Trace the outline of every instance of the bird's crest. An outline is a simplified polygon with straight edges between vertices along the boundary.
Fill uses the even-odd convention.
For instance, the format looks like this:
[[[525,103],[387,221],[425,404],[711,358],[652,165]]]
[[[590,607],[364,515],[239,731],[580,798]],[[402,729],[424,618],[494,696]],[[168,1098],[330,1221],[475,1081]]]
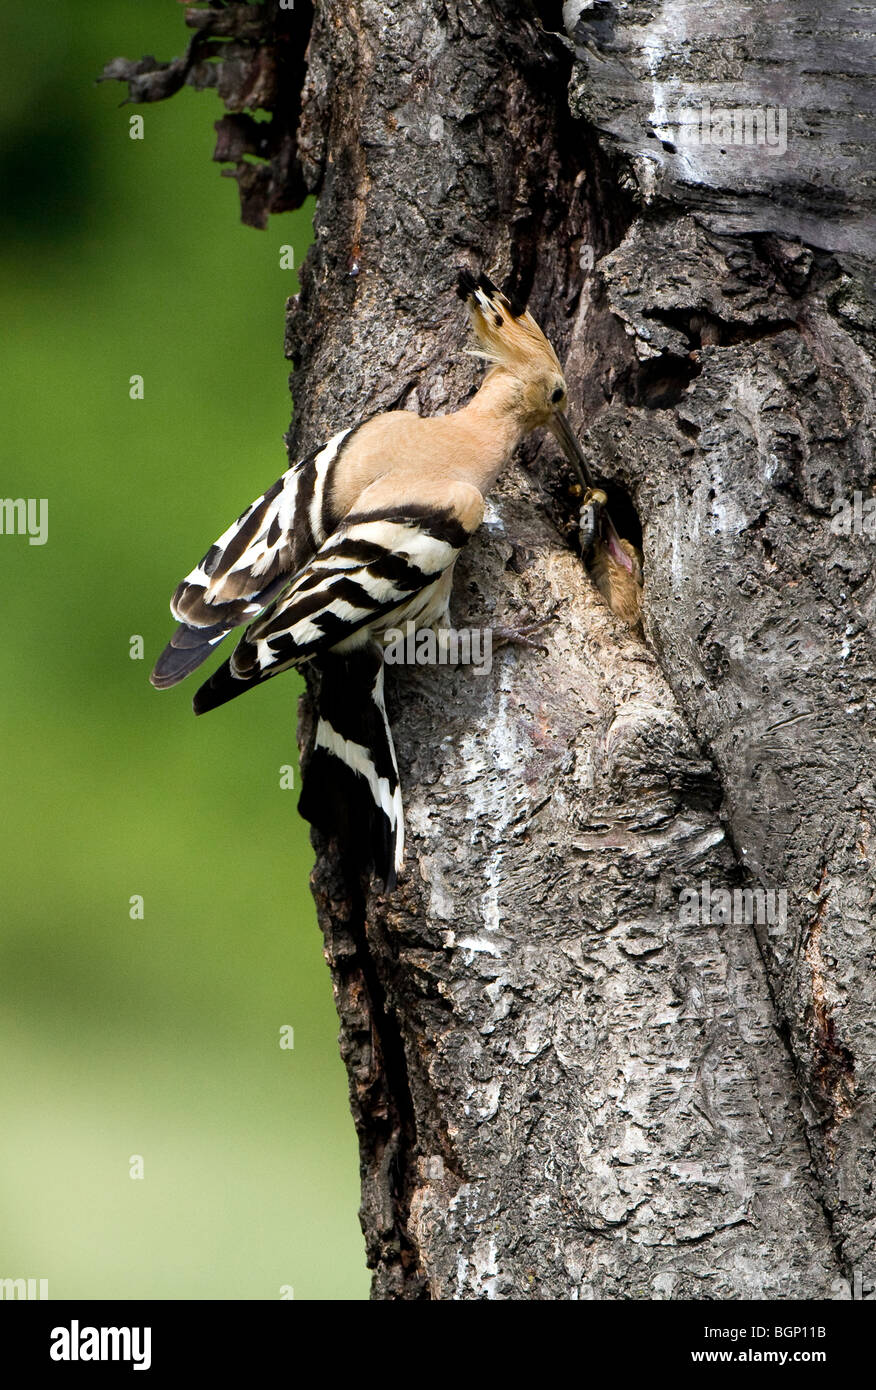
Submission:
[[[476,278],[469,270],[461,270],[458,278],[457,293],[466,304],[478,347],[473,353],[492,364],[512,370],[530,369],[535,361],[554,370],[562,377],[562,370],[552,347],[531,315],[522,304],[514,304],[483,272]]]

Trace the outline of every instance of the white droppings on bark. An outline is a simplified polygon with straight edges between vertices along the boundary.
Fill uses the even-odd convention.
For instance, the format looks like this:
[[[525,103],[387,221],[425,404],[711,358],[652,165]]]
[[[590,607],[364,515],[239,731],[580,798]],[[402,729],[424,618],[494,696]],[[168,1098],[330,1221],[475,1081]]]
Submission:
[[[501,953],[501,944],[494,939],[491,940],[468,936],[459,938],[456,942],[458,948],[473,954],[485,953],[495,957]]]

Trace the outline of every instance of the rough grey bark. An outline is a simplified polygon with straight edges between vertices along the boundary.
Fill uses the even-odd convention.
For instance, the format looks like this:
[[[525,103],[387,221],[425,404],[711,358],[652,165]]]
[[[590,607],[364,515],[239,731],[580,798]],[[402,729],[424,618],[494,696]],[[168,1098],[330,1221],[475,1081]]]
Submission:
[[[642,524],[647,643],[636,641],[603,607],[576,555],[570,480],[551,443],[535,441],[508,470],[457,578],[454,619],[464,627],[564,599],[543,654],[510,648],[482,678],[468,668],[395,672],[389,696],[408,812],[407,873],[390,899],[348,883],[330,845],[319,843],[313,885],[332,975],[362,1159],[362,1221],[376,1298],[795,1298],[837,1296],[853,1272],[876,1275],[874,1198],[873,741],[872,539],[831,530],[833,499],[872,494],[871,206],[868,201],[861,39],[851,5],[821,15],[732,0],[720,14],[687,4],[563,6],[567,37],[555,5],[320,0],[281,19],[238,5],[195,20],[211,56],[174,70],[179,80],[218,86],[233,114],[251,103],[255,71],[282,75],[257,90],[271,116],[265,165],[251,166],[223,122],[217,158],[235,158],[248,221],[316,191],[315,243],[289,314],[297,454],[368,411],[395,406],[431,413],[456,407],[477,380],[452,286],[458,263],[480,266],[525,295],[566,363],[575,420],[629,535]],[[668,127],[680,101],[789,107],[788,163],[755,148],[682,157]],[[680,896],[703,885],[785,891],[788,916],[759,924],[681,920]],[[166,95],[167,68],[111,64],[140,100]],[[227,62],[207,32],[221,14]],[[286,68],[264,58],[285,43]]]

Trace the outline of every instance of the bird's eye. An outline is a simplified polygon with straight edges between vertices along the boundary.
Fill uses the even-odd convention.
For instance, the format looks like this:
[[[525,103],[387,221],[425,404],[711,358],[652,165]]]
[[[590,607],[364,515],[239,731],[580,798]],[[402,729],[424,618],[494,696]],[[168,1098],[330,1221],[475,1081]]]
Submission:
[[[558,386],[553,392],[551,396],[551,402],[558,405],[565,395],[565,390],[562,386]]]

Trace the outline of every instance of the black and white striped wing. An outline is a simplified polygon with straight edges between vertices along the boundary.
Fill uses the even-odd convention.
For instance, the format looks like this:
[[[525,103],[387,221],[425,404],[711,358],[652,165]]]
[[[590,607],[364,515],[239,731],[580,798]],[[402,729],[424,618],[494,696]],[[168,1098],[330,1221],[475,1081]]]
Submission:
[[[194,703],[195,713],[203,713],[239,695],[252,686],[319,653],[363,642],[397,610],[402,610],[440,580],[483,517],[483,497],[469,484],[455,483],[448,504],[440,508],[429,506],[391,506],[377,512],[351,513],[296,576],[278,601],[250,626],[232,655],[197,692]]]
[[[176,590],[169,605],[180,626],[156,664],[150,680],[158,689],[173,686],[198,667],[231,629],[252,620],[280,595],[303,560],[315,552],[324,540],[328,524],[326,517],[326,487],[332,468],[353,431],[346,429],[287,471],[225,530]]]

